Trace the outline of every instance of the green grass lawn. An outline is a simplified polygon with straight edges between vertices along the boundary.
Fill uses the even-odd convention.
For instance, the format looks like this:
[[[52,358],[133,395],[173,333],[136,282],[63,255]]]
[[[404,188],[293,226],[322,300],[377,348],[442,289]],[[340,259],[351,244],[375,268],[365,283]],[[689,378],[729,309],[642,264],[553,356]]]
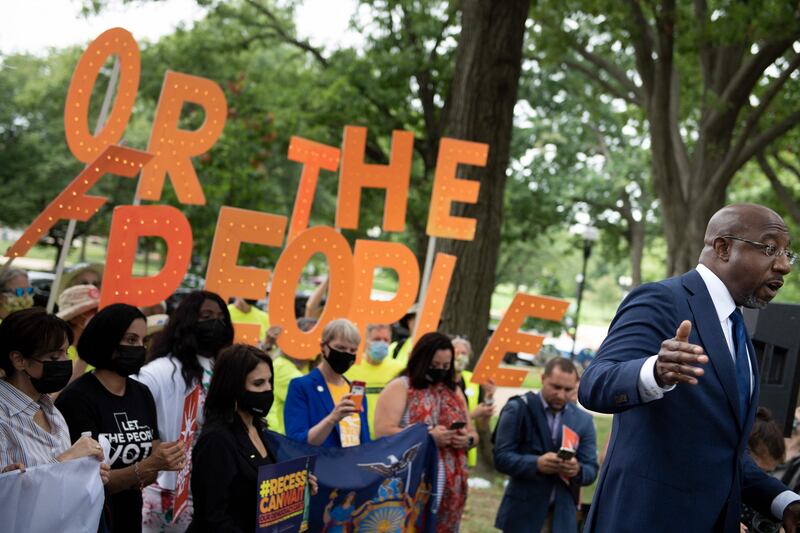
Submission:
[[[136,275],[144,275],[147,271],[148,275],[155,275],[161,268],[160,258],[156,253],[151,253],[150,262],[146,270],[143,253],[139,253],[134,264],[133,273]],[[32,259],[43,260],[49,261],[54,271],[55,266],[56,251],[55,247],[40,244],[33,247],[24,257]],[[105,245],[94,243],[89,243],[86,248],[85,261],[91,263],[96,263],[105,264],[105,261],[107,249]],[[67,268],[80,262],[80,247],[73,247],[69,251],[65,265]],[[12,245],[13,241],[0,240],[0,254],[4,253],[8,247]]]

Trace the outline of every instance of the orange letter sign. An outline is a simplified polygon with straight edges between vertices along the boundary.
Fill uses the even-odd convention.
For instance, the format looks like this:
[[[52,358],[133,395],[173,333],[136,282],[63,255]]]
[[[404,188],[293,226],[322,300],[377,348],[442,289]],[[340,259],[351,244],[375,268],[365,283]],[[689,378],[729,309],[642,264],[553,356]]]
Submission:
[[[519,387],[529,372],[528,371],[499,367],[506,352],[526,352],[535,354],[539,352],[544,337],[518,331],[528,317],[541,318],[554,321],[561,321],[568,307],[567,301],[551,298],[517,293],[490,340],[476,365],[472,380],[473,383],[485,384],[491,377],[498,386]]]
[[[409,248],[400,243],[379,241],[357,240],[355,245],[354,260],[356,280],[350,317],[361,333],[361,340],[356,361],[360,359],[364,344],[365,329],[370,323],[383,324],[390,324],[402,318],[416,299],[420,278],[420,273],[416,258]],[[396,293],[391,300],[373,300],[371,297],[375,268],[390,268],[398,274],[398,285]]]
[[[437,253],[435,259],[425,297],[416,325],[416,332],[412,332],[415,344],[422,335],[437,330],[457,258],[450,254]]]
[[[489,148],[487,144],[462,141],[443,137],[440,144],[426,232],[432,236],[472,241],[476,230],[476,221],[473,219],[451,216],[451,202],[477,203],[480,186],[479,181],[456,179],[456,171],[459,163],[485,167]]]
[[[269,313],[271,325],[284,328],[277,341],[280,349],[292,357],[299,359],[313,359],[320,351],[319,341],[323,327],[333,319],[347,317],[353,292],[353,258],[348,244],[344,237],[331,227],[312,227],[300,234],[288,244],[281,255],[274,272],[269,301]],[[326,307],[316,326],[308,332],[303,332],[297,327],[294,309],[295,292],[303,270],[310,258],[317,253],[323,253],[328,260],[330,285]]]
[[[106,172],[130,178],[134,177],[151,158],[150,154],[132,149],[115,146],[108,146],[59,194],[31,224],[13,246],[8,249],[5,255],[11,257],[23,256],[60,220],[74,219],[80,221],[89,220],[107,201],[106,197],[90,196],[86,194]]]
[[[354,229],[358,228],[361,193],[361,188],[386,188],[383,225],[383,231],[404,232],[414,137],[411,132],[397,130],[393,132],[391,160],[389,165],[366,164],[363,162],[366,149],[367,129],[363,127],[346,126],[344,130],[343,155],[340,173],[336,219],[336,226],[340,228]]]
[[[180,285],[187,271],[190,261],[192,249],[192,234],[188,219],[175,207],[163,205],[133,206],[119,206],[114,209],[109,237],[106,261],[106,268],[101,291],[101,306],[117,303],[126,303],[138,306],[146,306],[153,305],[169,297]],[[166,262],[160,273],[153,276],[145,277],[133,277],[133,269],[138,239],[144,236],[156,236],[164,239],[167,246]]]
[[[70,150],[77,159],[85,163],[95,160],[106,147],[117,143],[121,138],[130,117],[138,89],[140,74],[140,55],[137,43],[129,32],[121,28],[113,28],[103,33],[89,45],[83,54],[73,74],[67,94],[64,115],[65,137]],[[88,117],[91,97],[99,72],[108,57],[113,54],[117,55],[120,63],[120,71],[119,84],[112,110],[101,130],[96,136],[89,132]]]
[[[211,148],[222,133],[226,121],[227,103],[221,88],[214,82],[204,78],[168,71],[165,76],[147,151],[155,156],[142,173],[137,194],[142,199],[160,201],[166,174],[169,174],[178,199],[181,203],[205,205],[205,198],[190,157],[202,154]],[[206,122],[196,131],[188,131],[177,128],[184,102],[194,103],[204,108]]]
[[[292,240],[301,232],[307,228],[318,179],[320,168],[335,172],[338,168],[340,153],[339,149],[304,139],[296,136],[292,136],[290,142],[288,153],[289,160],[305,164],[303,170],[295,202],[291,220],[288,241]]]
[[[261,299],[265,297],[271,271],[258,268],[236,266],[241,242],[249,242],[269,246],[278,247],[282,246],[286,224],[286,217],[254,211],[223,206],[220,210],[206,276],[206,289],[216,293],[225,301],[232,296],[254,299]]]

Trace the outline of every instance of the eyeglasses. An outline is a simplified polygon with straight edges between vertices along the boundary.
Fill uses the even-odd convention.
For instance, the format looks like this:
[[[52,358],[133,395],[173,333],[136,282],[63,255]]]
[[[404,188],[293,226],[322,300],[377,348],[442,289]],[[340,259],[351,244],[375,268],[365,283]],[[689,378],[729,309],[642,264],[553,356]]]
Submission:
[[[797,261],[799,255],[787,249],[779,249],[776,245],[758,242],[735,236],[728,235],[722,237],[725,238],[741,241],[752,245],[761,248],[765,255],[772,258],[782,255],[786,257],[790,265],[794,265]]]
[[[9,294],[19,297],[26,295],[31,295],[35,292],[33,287],[26,287],[28,288],[23,288],[9,289],[1,291],[2,293]]]

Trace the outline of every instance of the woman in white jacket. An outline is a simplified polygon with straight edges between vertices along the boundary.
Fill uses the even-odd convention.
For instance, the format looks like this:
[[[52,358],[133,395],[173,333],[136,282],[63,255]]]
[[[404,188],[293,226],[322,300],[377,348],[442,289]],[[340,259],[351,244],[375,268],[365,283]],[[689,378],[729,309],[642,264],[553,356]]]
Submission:
[[[172,442],[178,439],[182,423],[184,399],[200,384],[200,402],[198,406],[198,431],[202,424],[202,415],[205,396],[211,380],[214,359],[221,350],[232,344],[234,333],[229,313],[224,301],[217,294],[206,291],[193,291],[185,297],[171,317],[165,329],[154,337],[147,363],[135,378],[149,387],[155,400],[161,441]],[[155,483],[144,488],[143,494],[142,531],[147,532],[184,532],[192,520],[191,496],[188,506],[173,525],[173,502],[177,479],[177,472],[161,472]]]

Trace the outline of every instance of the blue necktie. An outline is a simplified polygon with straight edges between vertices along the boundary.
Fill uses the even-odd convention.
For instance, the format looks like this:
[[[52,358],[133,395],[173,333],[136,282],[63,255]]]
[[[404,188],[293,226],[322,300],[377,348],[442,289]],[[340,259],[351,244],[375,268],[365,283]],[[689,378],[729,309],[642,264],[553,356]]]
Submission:
[[[747,336],[743,318],[741,311],[737,308],[730,316],[733,326],[733,335],[735,354],[736,375],[739,398],[739,403],[742,421],[746,418],[750,402],[750,373],[747,349]]]

